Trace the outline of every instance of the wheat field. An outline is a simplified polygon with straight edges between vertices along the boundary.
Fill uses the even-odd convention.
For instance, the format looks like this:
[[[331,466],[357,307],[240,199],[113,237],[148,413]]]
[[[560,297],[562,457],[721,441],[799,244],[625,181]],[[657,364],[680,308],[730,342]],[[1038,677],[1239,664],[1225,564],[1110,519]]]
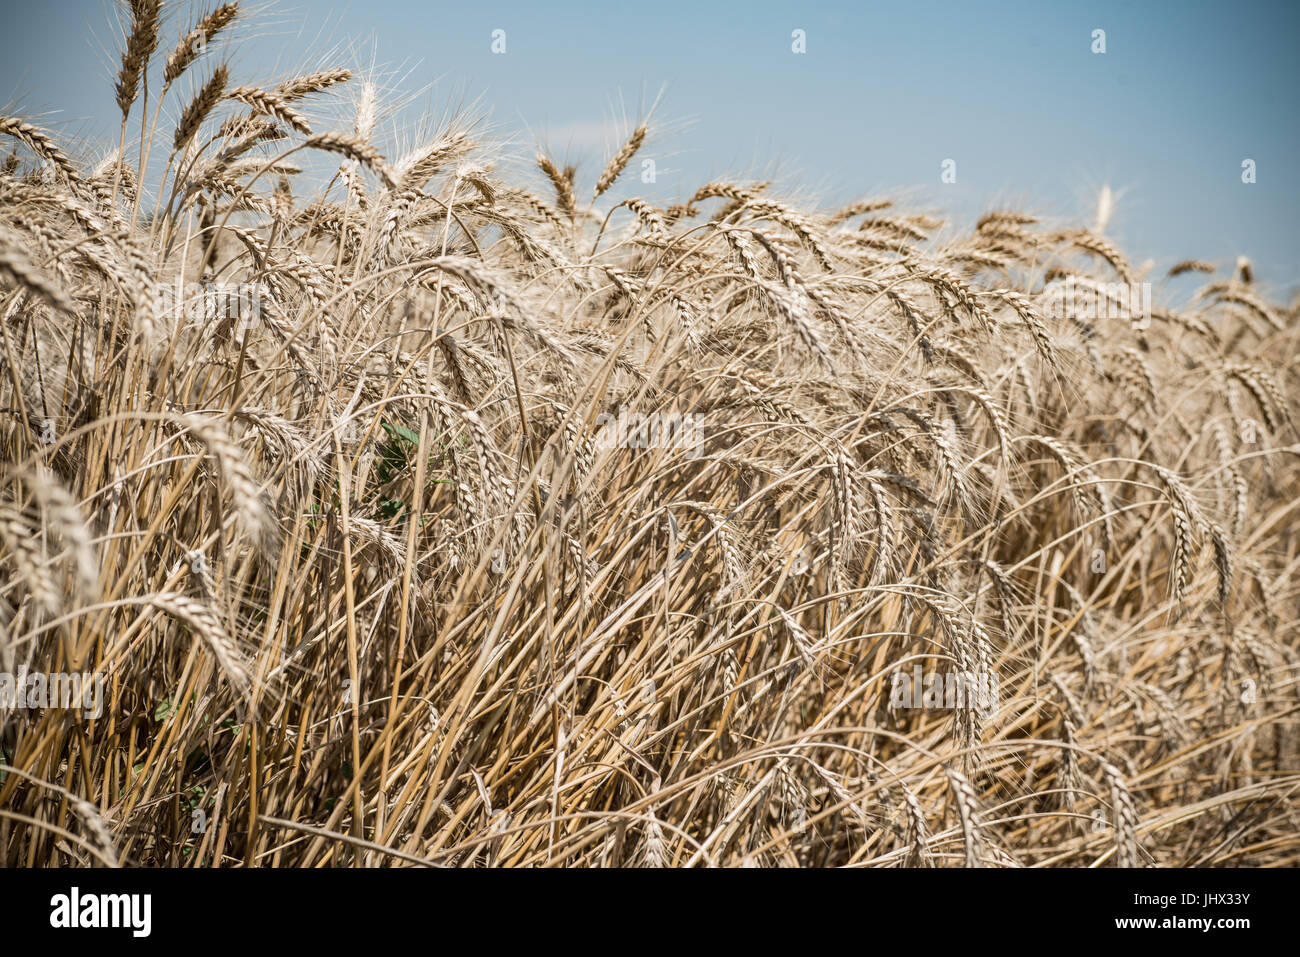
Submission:
[[[0,673],[102,675],[101,713],[11,706],[0,710],[0,860],[7,866],[1294,866],[1300,859],[1300,589],[1299,311],[1262,294],[1248,263],[1181,262],[1163,275],[1133,264],[1103,231],[992,208],[971,231],[881,198],[826,210],[768,182],[712,182],[662,208],[640,196],[636,161],[657,133],[649,117],[586,171],[495,144],[458,115],[393,137],[378,85],[343,68],[245,85],[214,51],[245,14],[232,2],[189,24],[163,20],[158,0],[134,0],[119,53],[120,138],[95,153],[18,116],[0,116]],[[995,695],[915,702],[920,676],[990,678]]]

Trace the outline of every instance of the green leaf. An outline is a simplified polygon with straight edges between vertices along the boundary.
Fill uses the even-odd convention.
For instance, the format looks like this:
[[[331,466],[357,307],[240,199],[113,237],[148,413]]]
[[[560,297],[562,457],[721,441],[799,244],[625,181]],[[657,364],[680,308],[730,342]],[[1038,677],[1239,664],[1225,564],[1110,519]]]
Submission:
[[[418,447],[419,441],[419,434],[408,428],[399,424],[384,421],[380,423],[385,430],[392,438],[404,441],[408,444]]]

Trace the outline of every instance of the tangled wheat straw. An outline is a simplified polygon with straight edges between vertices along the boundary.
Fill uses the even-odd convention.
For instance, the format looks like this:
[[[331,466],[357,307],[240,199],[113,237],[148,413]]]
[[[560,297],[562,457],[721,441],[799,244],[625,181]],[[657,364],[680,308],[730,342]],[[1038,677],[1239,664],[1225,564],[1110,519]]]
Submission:
[[[502,177],[503,157],[456,119],[414,144],[377,141],[378,85],[332,69],[268,84],[237,83],[208,41],[240,27],[238,4],[220,6],[163,43],[158,3],[133,4],[116,92],[125,120],[117,151],[85,158],[21,116],[0,118],[11,152],[0,173],[0,651],[5,671],[103,671],[109,692],[102,717],[20,709],[0,713],[0,857],[7,865],[691,865],[1023,866],[1296,864],[1299,847],[1298,656],[1297,308],[1269,301],[1245,268],[1186,260],[1159,278],[1137,268],[1103,235],[994,210],[967,236],[878,198],[837,210],[800,209],[767,183],[707,183],[682,204],[660,209],[621,175],[655,131],[637,124],[590,184],[543,152],[527,182]],[[895,708],[894,680],[918,663],[930,672],[996,675],[995,708]],[[208,296],[235,283],[260,290],[256,316],[211,313]],[[1114,285],[1158,281],[1151,315],[1136,315]],[[1062,281],[1106,308],[1058,309]],[[693,427],[615,434],[630,418]]]

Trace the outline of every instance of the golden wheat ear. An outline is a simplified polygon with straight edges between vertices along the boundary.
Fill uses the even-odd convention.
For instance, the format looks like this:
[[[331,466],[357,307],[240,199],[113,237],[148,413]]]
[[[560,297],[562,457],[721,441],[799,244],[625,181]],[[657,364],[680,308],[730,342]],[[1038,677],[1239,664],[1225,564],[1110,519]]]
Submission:
[[[162,0],[135,0],[131,4],[132,20],[118,73],[116,88],[116,100],[124,122],[139,94],[141,80],[147,69],[149,61],[158,46],[162,12]]]
[[[557,205],[562,213],[571,218],[576,215],[577,203],[574,187],[575,169],[570,166],[562,170],[545,154],[539,153],[536,158],[537,165],[551,183],[556,193]]]
[[[648,130],[647,126],[643,123],[636,128],[602,172],[595,185],[593,198],[597,198],[611,187],[644,143]]]
[[[173,149],[179,153],[195,137],[203,123],[223,99],[228,79],[228,69],[223,65],[215,69],[212,75],[203,85],[198,93],[184,109],[178,122],[173,139]]]
[[[167,88],[186,71],[203,53],[208,43],[228,27],[238,17],[239,5],[236,1],[221,5],[206,15],[184,36],[179,40],[166,62],[164,69],[164,84]]]

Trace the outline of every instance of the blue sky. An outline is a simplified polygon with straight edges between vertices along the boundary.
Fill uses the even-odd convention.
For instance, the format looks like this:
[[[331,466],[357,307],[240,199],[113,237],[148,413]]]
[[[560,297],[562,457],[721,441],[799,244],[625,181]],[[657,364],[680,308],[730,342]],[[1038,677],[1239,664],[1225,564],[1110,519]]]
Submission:
[[[1108,232],[1137,262],[1205,258],[1229,265],[1238,253],[1251,257],[1261,282],[1286,295],[1300,279],[1300,188],[1297,182],[1300,3],[915,2],[784,2],[529,3],[299,0],[271,5],[262,0],[243,29],[245,45],[221,50],[243,80],[327,65],[377,70],[384,82],[413,95],[406,117],[472,103],[494,132],[527,158],[538,136],[593,180],[626,118],[634,121],[656,99],[659,130],[643,154],[656,159],[658,183],[640,190],[662,200],[679,199],[713,176],[773,178],[827,204],[879,193],[901,195],[963,225],[991,206],[1014,204],[1077,222],[1090,222],[1097,189],[1108,183],[1119,198]],[[64,0],[10,7],[0,44],[0,101],[69,136],[116,140],[111,78],[119,42],[109,30],[118,15],[107,0]],[[188,25],[198,7],[172,1],[170,15]],[[943,160],[956,160],[957,183],[939,183]],[[506,54],[491,53],[492,30],[506,30]],[[791,31],[805,30],[807,53],[792,53]],[[1242,160],[1255,160],[1257,182],[1241,183]],[[1106,30],[1106,53],[1090,52],[1094,29]]]

